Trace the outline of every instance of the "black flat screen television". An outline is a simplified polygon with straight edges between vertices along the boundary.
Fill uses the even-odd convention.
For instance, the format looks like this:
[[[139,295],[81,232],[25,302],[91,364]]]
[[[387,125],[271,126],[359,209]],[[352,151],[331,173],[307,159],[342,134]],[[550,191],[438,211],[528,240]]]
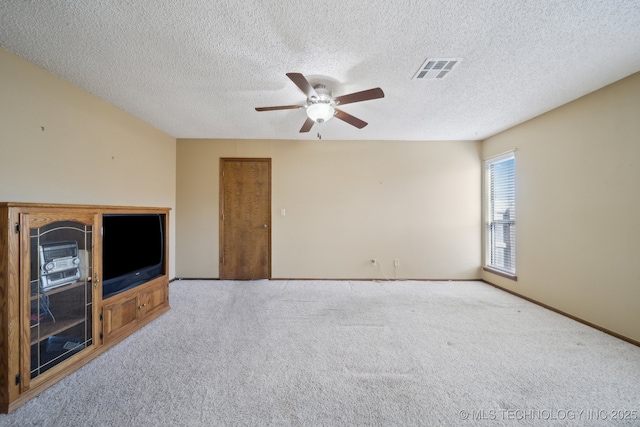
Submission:
[[[164,268],[164,219],[162,214],[103,214],[102,247],[103,299],[139,285],[163,274]]]

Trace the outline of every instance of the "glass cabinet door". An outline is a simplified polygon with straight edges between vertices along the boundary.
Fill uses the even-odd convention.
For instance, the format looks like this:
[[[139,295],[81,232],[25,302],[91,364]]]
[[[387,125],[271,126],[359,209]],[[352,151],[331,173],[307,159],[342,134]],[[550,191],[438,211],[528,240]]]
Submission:
[[[24,217],[28,223],[29,271],[23,270],[29,276],[28,303],[22,306],[29,309],[28,316],[28,351],[31,359],[23,358],[23,370],[28,362],[29,379],[34,379],[76,354],[92,346],[94,342],[93,323],[94,299],[92,283],[93,269],[93,245],[95,222],[95,216],[90,215],[85,219],[75,220],[56,220],[50,216],[46,218],[36,215],[28,215]],[[26,351],[26,342],[23,347]]]

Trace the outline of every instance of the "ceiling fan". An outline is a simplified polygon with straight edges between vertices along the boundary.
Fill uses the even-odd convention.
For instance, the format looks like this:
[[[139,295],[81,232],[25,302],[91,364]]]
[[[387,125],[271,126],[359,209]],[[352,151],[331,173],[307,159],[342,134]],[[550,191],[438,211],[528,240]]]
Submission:
[[[336,105],[342,105],[385,97],[381,88],[376,88],[337,97],[333,97],[331,92],[325,85],[319,84],[312,86],[306,78],[301,73],[286,73],[287,77],[308,97],[305,105],[292,105],[265,107],[258,107],[255,111],[267,111],[293,109],[306,109],[307,118],[299,132],[309,132],[314,123],[322,123],[334,117],[360,129],[364,128],[368,123],[361,120],[337,108]]]

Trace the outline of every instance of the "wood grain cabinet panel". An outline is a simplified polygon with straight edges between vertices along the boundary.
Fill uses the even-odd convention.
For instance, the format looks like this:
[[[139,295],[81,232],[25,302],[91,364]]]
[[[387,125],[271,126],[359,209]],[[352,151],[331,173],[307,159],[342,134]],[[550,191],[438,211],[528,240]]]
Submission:
[[[105,343],[121,334],[136,328],[138,321],[138,295],[136,292],[134,295],[117,298],[112,302],[103,305],[103,338]]]
[[[159,314],[168,308],[168,287],[166,281],[153,281],[147,284],[122,293],[109,299],[103,306],[103,329],[104,333],[103,338],[105,344],[124,335],[127,335],[138,328],[138,327],[156,314]]]
[[[141,304],[140,311],[140,320],[144,320],[148,317],[153,315],[156,312],[162,309],[168,302],[168,288],[164,283],[159,283],[150,287],[140,292],[140,296],[139,300]]]

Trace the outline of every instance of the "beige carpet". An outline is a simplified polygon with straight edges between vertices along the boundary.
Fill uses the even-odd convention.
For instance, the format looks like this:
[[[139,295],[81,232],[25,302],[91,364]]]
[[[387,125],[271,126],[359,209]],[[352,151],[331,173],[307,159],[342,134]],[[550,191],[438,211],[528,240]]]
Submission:
[[[640,425],[640,348],[629,344],[479,282],[179,281],[170,284],[171,311],[12,413],[0,416],[0,426],[219,426],[238,425],[329,426],[350,425],[394,426],[537,425],[602,426]]]

